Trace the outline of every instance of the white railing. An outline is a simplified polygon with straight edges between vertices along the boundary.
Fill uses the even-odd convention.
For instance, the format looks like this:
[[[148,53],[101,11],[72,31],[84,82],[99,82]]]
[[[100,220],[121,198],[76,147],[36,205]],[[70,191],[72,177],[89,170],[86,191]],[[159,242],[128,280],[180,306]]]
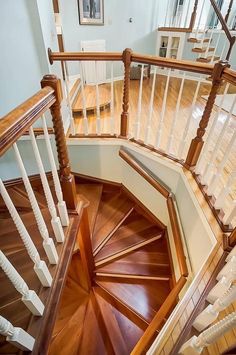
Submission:
[[[167,27],[171,27],[188,28],[190,23],[191,16],[193,9],[193,1],[189,0],[178,0],[176,1],[169,1],[165,4],[166,3],[162,4],[162,6],[166,6],[165,11],[164,23],[161,18],[158,26],[163,27],[161,26]]]

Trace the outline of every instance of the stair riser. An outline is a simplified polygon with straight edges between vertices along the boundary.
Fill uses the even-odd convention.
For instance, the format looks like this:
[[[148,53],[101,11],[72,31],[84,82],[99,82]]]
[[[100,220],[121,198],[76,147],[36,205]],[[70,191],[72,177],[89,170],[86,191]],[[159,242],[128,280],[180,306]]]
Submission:
[[[118,274],[100,273],[94,273],[99,277],[107,277],[127,279],[132,279],[149,280],[155,280],[164,281],[168,281],[171,279],[168,277],[154,277],[148,276],[136,275]]]

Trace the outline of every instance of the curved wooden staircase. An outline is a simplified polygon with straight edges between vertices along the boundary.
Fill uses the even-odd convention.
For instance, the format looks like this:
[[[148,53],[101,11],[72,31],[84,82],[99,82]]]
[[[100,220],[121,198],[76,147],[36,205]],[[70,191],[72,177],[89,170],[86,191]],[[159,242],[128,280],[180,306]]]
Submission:
[[[88,260],[88,251],[81,250],[84,246],[80,245],[80,251],[75,251],[69,270],[54,329],[49,354],[130,354],[132,350],[158,311],[173,287],[174,283],[171,256],[170,256],[166,230],[161,223],[141,206],[121,186],[95,182],[82,178],[77,178],[77,192],[82,200],[88,203],[88,217],[91,234],[92,260]],[[86,276],[86,268],[93,267],[91,289]],[[94,263],[94,265],[87,266],[83,263]],[[86,261],[84,256],[86,252]]]

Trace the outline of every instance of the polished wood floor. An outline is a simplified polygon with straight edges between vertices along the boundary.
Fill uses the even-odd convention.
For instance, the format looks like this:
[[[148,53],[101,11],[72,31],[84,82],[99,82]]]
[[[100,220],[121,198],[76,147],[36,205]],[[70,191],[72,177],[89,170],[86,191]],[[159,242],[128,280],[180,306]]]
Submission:
[[[97,183],[77,177],[77,194],[91,202],[88,207],[89,222],[92,235],[92,242],[95,265],[93,284],[91,289],[87,289],[83,263],[79,251],[73,255],[54,330],[50,348],[49,355],[91,354],[116,354],[125,355],[130,353],[141,336],[170,292],[174,283],[172,263],[165,231],[153,217],[145,212],[118,186]]]
[[[185,79],[182,97],[180,102],[179,111],[173,133],[173,138],[170,153],[180,158],[185,158],[192,138],[195,137],[196,132],[206,104],[206,100],[201,96],[210,94],[211,82],[207,81],[201,84],[196,103],[192,111],[192,103],[197,83],[193,80]],[[171,77],[169,85],[161,138],[159,148],[164,151],[166,150],[170,133],[170,128],[175,117],[176,107],[181,84],[181,78]],[[166,76],[158,73],[156,81],[150,136],[148,143],[155,146],[157,134],[159,128],[166,81]],[[141,119],[140,122],[140,132],[139,139],[145,141],[147,122],[150,106],[150,99],[153,79],[152,74],[150,79],[146,78],[143,82]],[[129,133],[130,137],[134,137],[135,127],[135,123],[137,119],[138,111],[139,80],[131,80],[130,84],[129,117]],[[218,116],[216,105],[214,107],[209,124],[209,128],[213,121],[217,119],[214,137],[207,155],[206,163],[214,149],[224,123],[227,118],[228,112],[222,110]],[[115,133],[119,134],[120,118],[120,114],[122,110],[123,81],[116,81],[114,84],[114,109]],[[236,170],[236,144],[235,144],[230,155],[218,185],[214,194],[217,196],[222,188],[227,182],[229,175]],[[225,151],[235,129],[236,121],[235,116],[232,116],[229,128],[225,134],[221,144],[221,148],[215,162],[215,171],[224,157]],[[102,133],[110,133],[111,121],[111,113],[109,109],[101,110],[101,121]],[[229,211],[232,205],[232,200],[236,200],[236,178],[225,205],[225,212]],[[90,134],[96,134],[96,114],[92,113],[88,115],[89,129]],[[76,133],[83,133],[83,120],[77,115],[75,119]],[[185,125],[191,113],[191,120],[188,135],[183,137]],[[179,150],[180,144],[185,138],[186,142],[183,154],[179,157]],[[236,88],[230,85],[228,93],[236,93]],[[222,94],[225,88],[224,84],[218,93]],[[210,130],[208,128],[205,138]],[[111,86],[107,84],[108,90]]]

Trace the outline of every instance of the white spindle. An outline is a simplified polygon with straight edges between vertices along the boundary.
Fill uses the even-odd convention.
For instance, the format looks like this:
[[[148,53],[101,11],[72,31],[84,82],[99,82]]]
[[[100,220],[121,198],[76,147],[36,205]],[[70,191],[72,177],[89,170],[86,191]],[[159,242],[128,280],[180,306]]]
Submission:
[[[232,224],[233,219],[236,217],[236,200],[234,200],[232,204],[231,208],[229,212],[225,214],[223,221],[224,224],[227,225]],[[234,225],[233,226],[234,228]]]
[[[101,125],[100,108],[100,98],[99,91],[98,74],[98,63],[99,62],[95,61],[95,77],[96,95],[96,132],[99,136],[101,133]]]
[[[175,23],[174,27],[178,27],[178,18],[179,14],[180,0],[177,0],[177,6],[175,16]]]
[[[31,185],[26,171],[19,151],[16,143],[14,143],[13,146],[16,158],[22,177],[25,188],[28,195],[28,197],[32,207],[37,224],[39,231],[43,239],[43,246],[46,254],[51,264],[57,264],[58,260],[58,255],[52,238],[49,237],[49,233],[37,201]]]
[[[190,109],[188,118],[186,123],[185,128],[183,132],[182,138],[181,138],[178,152],[178,156],[181,158],[185,147],[187,142],[187,139],[191,122],[192,122],[193,113],[197,99],[201,83],[201,79],[199,79],[196,88],[192,102],[191,108]]]
[[[139,139],[140,131],[141,118],[142,106],[142,96],[143,84],[144,68],[144,64],[142,64],[141,69],[141,74],[139,90],[138,103],[137,121],[136,121],[134,129],[134,135],[135,139]]]
[[[198,315],[193,324],[193,327],[199,331],[199,332],[203,330],[216,320],[220,312],[227,308],[230,304],[236,300],[236,286],[233,286],[229,288],[229,289],[224,295],[215,301],[213,305],[209,305]]]
[[[45,262],[41,260],[38,252],[20,217],[7,191],[1,179],[0,180],[0,192],[5,203],[16,227],[24,244],[27,251],[30,257],[34,264],[34,270],[43,286],[50,287],[52,282],[52,278]]]
[[[39,171],[40,176],[43,188],[47,203],[48,207],[50,213],[52,218],[51,222],[54,233],[57,241],[59,242],[63,242],[64,240],[64,233],[61,224],[60,219],[57,215],[56,207],[55,206],[51,191],[48,182],[44,169],[43,165],[39,151],[34,134],[33,128],[31,126],[29,131],[33,149],[34,154]]]
[[[25,351],[32,351],[34,346],[35,341],[33,337],[22,329],[18,327],[14,327],[8,320],[1,316],[0,317],[0,334],[4,336],[6,336],[6,340],[18,348]]]
[[[229,261],[233,259],[234,254],[228,261],[230,263],[230,267],[228,268],[228,272],[225,276],[221,277],[218,283],[212,288],[207,297],[207,300],[208,302],[213,304],[216,300],[224,295],[231,286],[234,281],[235,279],[236,281],[236,264],[235,262],[231,262]]]
[[[65,79],[65,84],[67,100],[68,109],[69,109],[70,120],[70,124],[72,135],[74,135],[76,134],[74,120],[72,110],[70,99],[70,95],[69,84],[67,73],[65,62],[62,62],[63,64]]]
[[[209,146],[212,140],[213,136],[215,132],[215,128],[219,120],[221,113],[224,101],[229,88],[230,83],[227,83],[222,97],[221,98],[220,103],[217,109],[216,117],[213,118],[210,130],[209,129],[209,133],[205,143],[204,144],[203,149],[201,153],[200,157],[196,166],[195,171],[196,174],[200,174],[202,171],[204,162],[205,162],[208,151]]]
[[[208,57],[210,47],[212,40],[214,32],[213,28],[212,30],[211,28],[211,32],[208,43],[207,44],[205,53],[204,57],[207,58],[207,55]]]
[[[32,313],[33,314],[41,317],[44,311],[44,306],[43,304],[37,295],[34,290],[29,290],[28,286],[26,283],[14,267],[3,253],[4,252],[0,251],[0,266],[15,288],[22,296],[22,300],[23,302],[26,306]]]
[[[225,276],[226,277],[231,271],[231,270],[235,268],[236,264],[236,256],[232,256],[232,257],[224,266],[220,271],[217,276],[216,279],[219,281],[221,278]]]
[[[82,98],[83,116],[83,124],[84,134],[87,135],[88,135],[89,131],[88,122],[87,114],[86,103],[86,99],[84,85],[83,68],[81,62],[79,62],[80,77],[81,81],[81,92]]]
[[[210,180],[209,185],[207,189],[207,193],[210,195],[213,195],[215,190],[216,189],[223,171],[233,148],[235,142],[236,134],[236,129],[232,136],[229,143],[228,144],[222,160],[219,165],[217,169],[217,171]]]
[[[167,20],[169,12],[170,4],[170,0],[168,0],[166,12],[164,26],[165,28],[167,25]]]
[[[199,355],[205,347],[215,342],[218,338],[222,336],[236,325],[236,312],[233,312],[227,316],[220,321],[215,324],[204,331],[198,336],[194,336],[185,343],[181,348],[179,354],[186,355]]]
[[[162,134],[162,132],[164,121],[165,113],[166,109],[166,105],[168,92],[170,79],[171,69],[169,69],[168,72],[166,82],[164,95],[163,99],[161,115],[157,131],[156,141],[155,143],[155,147],[157,148],[159,147]]]
[[[211,63],[214,61],[214,58],[216,55],[217,50],[220,42],[221,32],[220,30],[219,32],[215,46],[215,48],[212,56]]]
[[[153,108],[154,96],[155,92],[156,74],[156,66],[154,69],[153,77],[152,88],[150,100],[149,107],[149,111],[147,123],[145,138],[145,144],[148,144],[150,137],[151,130],[152,126],[151,124],[152,122]]]
[[[188,22],[189,14],[191,0],[188,0],[188,4],[185,18],[184,27],[184,28],[188,27],[187,20]]]
[[[202,4],[201,10],[199,16],[198,22],[196,30],[195,38],[197,38],[200,28],[202,16],[205,5],[206,0],[204,0]]]
[[[179,114],[180,104],[182,96],[184,86],[185,78],[185,73],[184,73],[182,78],[180,87],[177,101],[176,108],[173,121],[172,122],[168,139],[167,144],[166,150],[168,154],[169,153],[170,153],[172,148],[174,135],[176,125]]]
[[[44,132],[44,136],[46,143],[47,150],[50,164],[52,172],[53,179],[56,195],[58,200],[58,204],[57,205],[62,225],[64,226],[68,226],[69,224],[69,219],[66,204],[64,200],[63,201],[63,196],[61,186],[59,179],[56,165],[51,145],[46,122],[44,115],[42,118],[42,123]]]
[[[110,113],[111,111],[110,120],[110,134],[114,134],[115,130],[114,113],[114,62],[111,62],[111,96]]]
[[[201,181],[204,185],[208,185],[208,183],[213,173],[213,168],[215,160],[221,147],[221,143],[223,139],[225,133],[230,123],[230,121],[233,111],[234,107],[236,103],[236,95],[231,106],[230,111],[229,113],[228,113],[221,131],[215,144],[212,155],[207,164],[202,175],[202,179]]]
[[[234,171],[228,178],[226,185],[222,188],[218,196],[215,201],[214,205],[215,209],[223,209],[224,205],[225,205],[225,201],[230,192],[231,188],[232,185],[236,178],[236,171]]]

